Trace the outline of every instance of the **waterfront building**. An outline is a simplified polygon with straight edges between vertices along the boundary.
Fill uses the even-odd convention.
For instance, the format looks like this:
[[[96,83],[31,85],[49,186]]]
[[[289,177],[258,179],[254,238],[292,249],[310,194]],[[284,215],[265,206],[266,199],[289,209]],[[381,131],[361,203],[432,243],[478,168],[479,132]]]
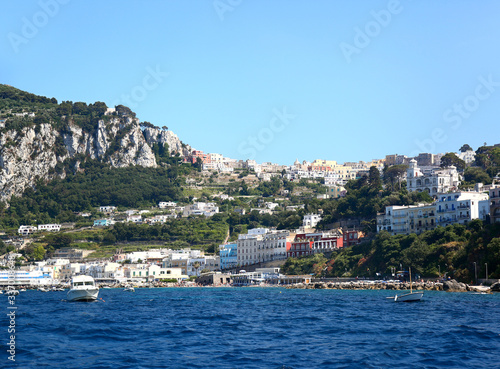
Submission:
[[[85,272],[86,266],[84,263],[70,263],[63,265],[61,269],[60,276],[61,281],[66,281],[66,282],[71,280],[73,276],[86,273]]]
[[[44,263],[45,266],[49,267],[52,271],[52,277],[57,280],[61,279],[61,271],[65,265],[69,264],[71,260],[67,259],[57,258],[51,258],[40,264],[40,265],[44,265],[42,263]]]
[[[248,234],[239,235],[237,242],[237,263],[241,266],[276,260],[284,260],[287,256],[287,246],[291,240],[286,240],[290,236],[290,232],[286,230],[279,230],[264,228],[256,228],[248,231]]]
[[[37,268],[33,270],[15,270],[13,274],[7,269],[0,270],[0,285],[2,286],[13,285],[18,286],[22,285],[37,286],[43,286],[52,285],[58,281],[54,280],[53,275],[48,268]]]
[[[257,268],[252,272],[242,272],[238,274],[232,275],[232,282],[234,286],[245,286],[265,284],[278,284],[281,277],[283,277],[280,273],[280,268],[276,267],[271,268]]]
[[[333,230],[328,232],[301,233],[297,233],[294,240],[292,241],[289,249],[287,252],[287,257],[297,257],[311,255],[319,253],[326,253],[344,247],[344,242],[343,235],[338,231]]]
[[[237,243],[231,243],[229,244],[219,245],[220,267],[221,270],[235,268],[238,263],[237,258]]]

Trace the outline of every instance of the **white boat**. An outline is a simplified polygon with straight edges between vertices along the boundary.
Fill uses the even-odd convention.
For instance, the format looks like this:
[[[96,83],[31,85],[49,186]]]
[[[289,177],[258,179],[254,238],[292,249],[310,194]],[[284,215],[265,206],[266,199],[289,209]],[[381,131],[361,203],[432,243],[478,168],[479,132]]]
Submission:
[[[123,291],[130,292],[135,292],[135,290],[133,286],[126,286]]]
[[[68,301],[92,301],[97,299],[99,291],[99,288],[96,286],[93,278],[89,276],[83,275],[73,277],[70,289],[67,294]]]
[[[411,274],[411,268],[409,268],[410,291],[410,293],[399,295],[394,296],[394,301],[397,302],[412,302],[419,301],[421,300],[423,296],[423,292],[417,292],[413,293],[412,289]]]
[[[49,289],[48,289],[41,287],[37,289],[39,290],[37,291],[44,292],[49,292]]]

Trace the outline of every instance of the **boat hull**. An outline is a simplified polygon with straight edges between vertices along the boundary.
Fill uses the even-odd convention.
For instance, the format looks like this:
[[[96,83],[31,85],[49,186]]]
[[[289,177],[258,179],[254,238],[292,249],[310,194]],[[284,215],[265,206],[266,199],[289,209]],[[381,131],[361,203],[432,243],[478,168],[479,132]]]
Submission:
[[[410,293],[402,295],[397,295],[394,297],[394,301],[397,302],[414,302],[419,301],[421,300],[423,296],[423,292],[417,292],[413,293]]]
[[[70,301],[93,301],[97,299],[98,297],[99,289],[98,288],[94,288],[90,289],[73,289],[67,292],[67,300]]]

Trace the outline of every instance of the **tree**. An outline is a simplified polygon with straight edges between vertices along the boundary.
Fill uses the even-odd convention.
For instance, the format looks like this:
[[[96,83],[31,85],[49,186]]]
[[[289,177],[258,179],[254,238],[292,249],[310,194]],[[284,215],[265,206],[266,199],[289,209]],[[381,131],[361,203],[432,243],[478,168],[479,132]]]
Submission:
[[[398,183],[397,189],[400,190],[401,188],[401,181],[404,177],[404,175],[406,172],[409,166],[402,164],[398,165],[394,165],[387,168],[384,168],[384,182],[388,185],[390,184],[392,190],[396,190],[396,188],[395,184]]]
[[[472,147],[470,145],[466,144],[465,144],[458,150],[463,153],[467,151],[473,151]]]
[[[441,167],[444,168],[452,166],[452,165],[456,167],[460,170],[464,170],[467,164],[454,153],[446,153],[441,159]]]
[[[37,245],[39,246],[32,246],[26,249],[26,255],[27,255],[29,259],[37,260],[38,261],[43,260],[44,256],[45,256],[46,252],[45,248],[41,245]]]
[[[198,274],[198,270],[201,266],[200,262],[197,261],[193,263],[192,266],[195,269],[196,273],[197,274]]]
[[[381,183],[380,172],[375,166],[371,166],[369,172],[369,183],[371,188],[376,189],[381,189]]]
[[[464,178],[466,182],[479,183],[488,184],[486,183],[491,183],[491,178],[486,171],[479,167],[467,167],[464,173]]]

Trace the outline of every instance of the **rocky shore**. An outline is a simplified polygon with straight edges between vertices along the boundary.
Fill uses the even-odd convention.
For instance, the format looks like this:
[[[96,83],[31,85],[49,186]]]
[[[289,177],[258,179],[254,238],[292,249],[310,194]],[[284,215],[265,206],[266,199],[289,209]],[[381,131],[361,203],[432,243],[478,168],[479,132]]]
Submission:
[[[384,282],[362,281],[351,281],[349,282],[315,282],[307,284],[301,283],[287,286],[287,288],[304,289],[338,289],[361,290],[410,290],[410,282]],[[458,292],[500,292],[500,283],[498,282],[494,284],[490,287],[486,286],[473,286],[453,280],[447,280],[449,281],[437,282],[428,281],[424,282],[412,282],[412,286],[413,290]]]

